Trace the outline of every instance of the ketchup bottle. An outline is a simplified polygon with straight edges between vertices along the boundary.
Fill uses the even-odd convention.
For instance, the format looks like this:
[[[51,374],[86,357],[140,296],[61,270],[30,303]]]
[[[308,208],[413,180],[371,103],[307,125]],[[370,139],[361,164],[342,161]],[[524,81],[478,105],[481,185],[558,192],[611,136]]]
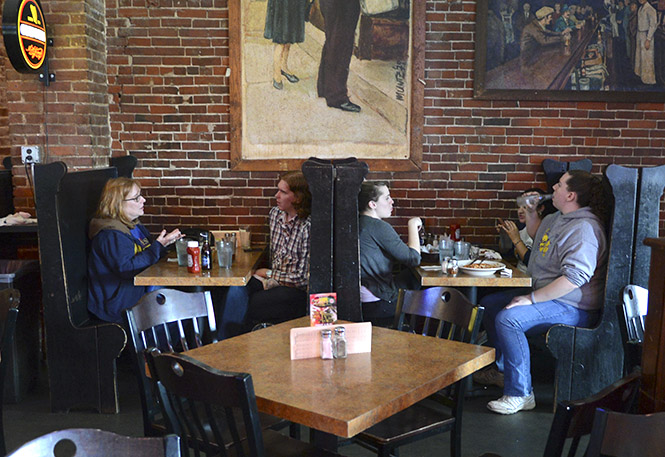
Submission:
[[[188,241],[187,248],[187,268],[189,273],[201,273],[200,256],[200,249],[197,241]]]

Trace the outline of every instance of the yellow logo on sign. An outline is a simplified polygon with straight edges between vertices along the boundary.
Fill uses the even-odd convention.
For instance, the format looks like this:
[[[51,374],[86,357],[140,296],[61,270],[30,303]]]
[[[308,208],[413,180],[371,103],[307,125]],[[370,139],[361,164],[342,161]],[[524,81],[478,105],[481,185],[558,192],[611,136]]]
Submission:
[[[41,23],[36,6],[33,4],[30,5],[30,16],[26,17],[28,21],[33,23],[36,25],[41,25]]]

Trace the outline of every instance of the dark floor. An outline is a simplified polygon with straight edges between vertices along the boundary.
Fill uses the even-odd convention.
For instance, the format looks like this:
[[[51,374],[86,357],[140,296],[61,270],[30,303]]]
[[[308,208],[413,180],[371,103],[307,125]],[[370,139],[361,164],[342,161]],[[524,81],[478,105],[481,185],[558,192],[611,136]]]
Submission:
[[[499,390],[485,391],[482,396],[467,398],[464,412],[462,453],[464,457],[476,457],[486,452],[494,452],[506,457],[528,457],[542,455],[552,418],[552,403],[553,389],[552,384],[553,362],[544,350],[534,349],[533,365],[534,385],[537,405],[535,410],[523,412],[510,416],[502,416],[489,412],[485,406],[487,401],[497,398],[502,394]],[[44,373],[41,377],[38,389],[28,395],[18,404],[5,404],[4,409],[5,440],[9,451],[36,437],[54,430],[77,427],[98,428],[134,436],[141,436],[142,430],[140,403],[133,373],[127,363],[121,361],[118,368],[118,379],[120,394],[120,413],[116,415],[106,415],[89,412],[75,412],[54,414],[49,412],[49,400]],[[400,448],[400,457],[445,456],[449,455],[448,433]],[[372,456],[372,453],[355,445],[340,448],[340,453],[349,456]]]

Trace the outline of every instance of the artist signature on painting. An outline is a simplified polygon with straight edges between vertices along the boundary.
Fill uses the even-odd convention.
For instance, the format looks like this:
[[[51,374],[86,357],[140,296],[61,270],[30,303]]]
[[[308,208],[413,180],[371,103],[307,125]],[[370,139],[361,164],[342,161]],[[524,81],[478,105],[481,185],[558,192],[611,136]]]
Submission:
[[[395,93],[396,99],[400,101],[404,101],[405,93],[406,61],[399,61],[392,67],[395,71],[395,79],[396,83],[395,88]]]

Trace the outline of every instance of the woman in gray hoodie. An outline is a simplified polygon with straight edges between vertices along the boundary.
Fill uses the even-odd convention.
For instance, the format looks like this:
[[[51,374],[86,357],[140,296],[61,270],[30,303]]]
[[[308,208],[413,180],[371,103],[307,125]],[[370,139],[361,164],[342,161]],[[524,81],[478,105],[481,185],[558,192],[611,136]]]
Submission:
[[[564,174],[554,188],[552,203],[559,211],[545,217],[540,223],[534,208],[527,208],[527,229],[534,241],[527,272],[533,277],[533,290],[524,296],[524,290],[503,292],[484,297],[480,304],[486,308],[483,320],[490,341],[496,348],[497,367],[494,372],[484,373],[486,379],[504,387],[504,396],[487,404],[489,410],[502,414],[511,414],[536,407],[531,383],[529,347],[526,336],[546,332],[552,325],[561,324],[584,327],[592,326],[597,321],[602,298],[607,262],[607,245],[605,229],[606,216],[611,206],[611,195],[601,179],[581,170],[573,170]]]

